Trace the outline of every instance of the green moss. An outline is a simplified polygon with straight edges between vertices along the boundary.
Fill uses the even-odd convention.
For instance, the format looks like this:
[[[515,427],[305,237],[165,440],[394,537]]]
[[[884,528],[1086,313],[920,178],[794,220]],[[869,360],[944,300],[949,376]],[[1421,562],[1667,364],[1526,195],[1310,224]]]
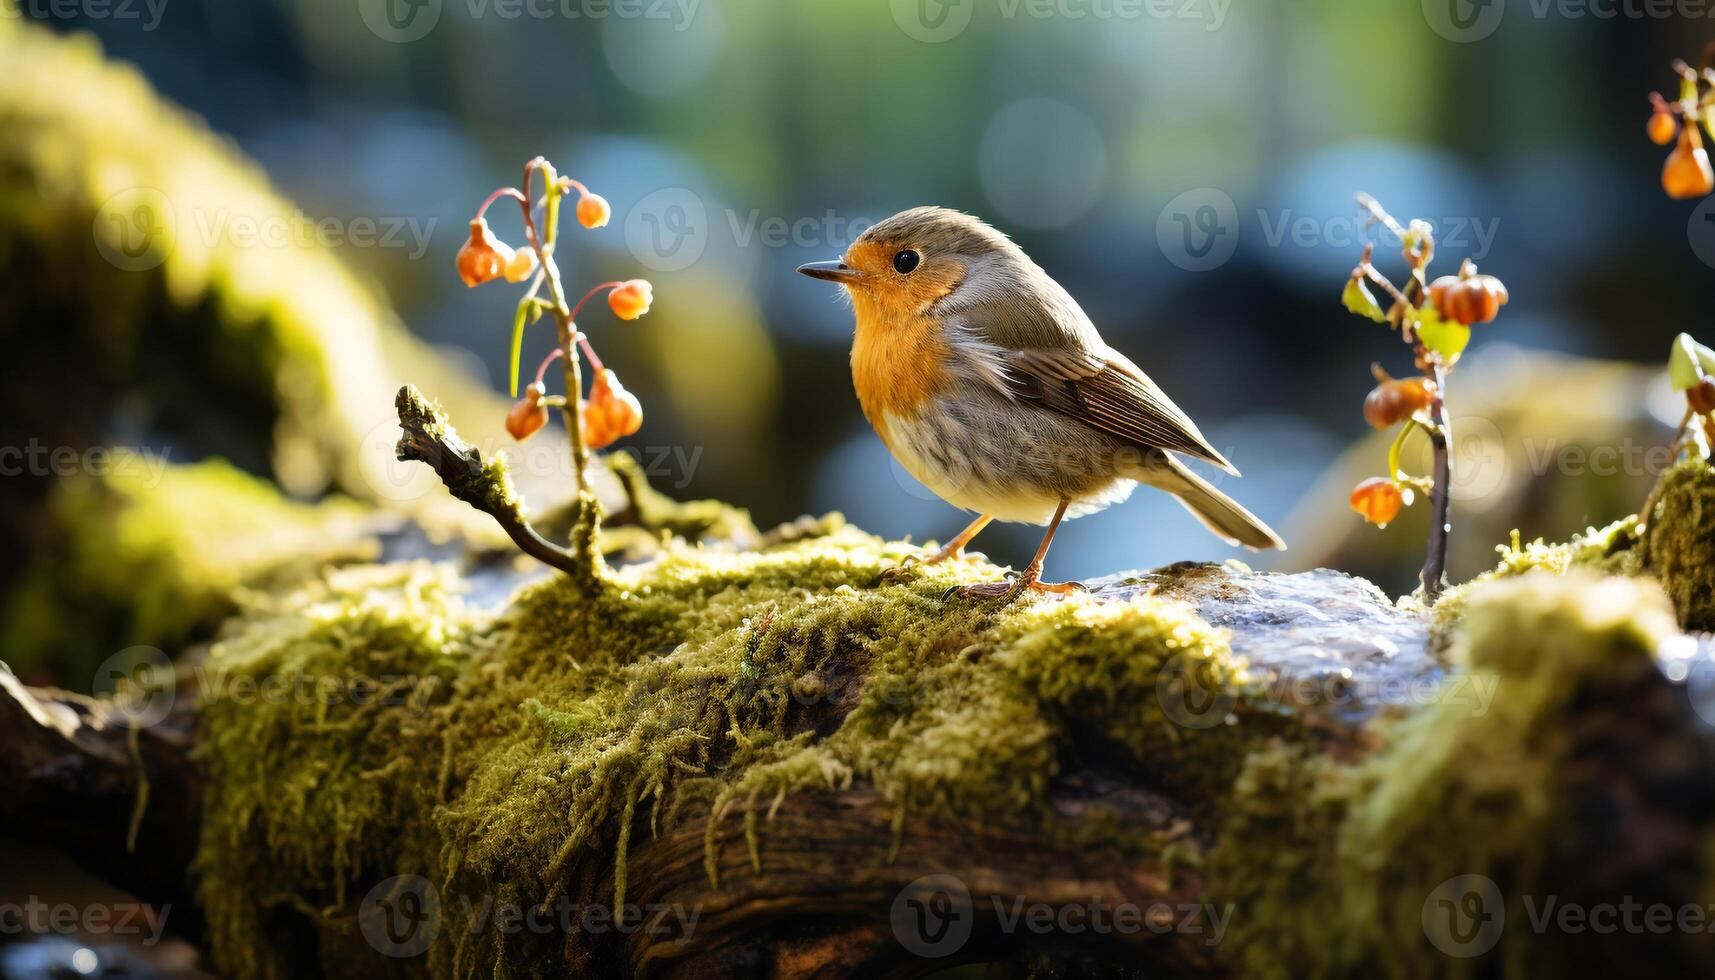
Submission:
[[[0,94],[0,243],[0,336],[10,349],[30,352],[30,369],[0,390],[0,430],[11,429],[3,444],[83,447],[104,444],[115,430],[157,432],[188,459],[220,455],[249,472],[268,474],[295,496],[332,490],[409,507],[424,495],[401,483],[376,433],[392,428],[391,394],[407,378],[436,392],[479,445],[506,445],[504,399],[411,336],[370,282],[352,272],[337,250],[298,232],[315,219],[275,192],[258,168],[199,119],[161,99],[133,67],[105,59],[92,37],[52,33],[16,16],[0,15],[0,58],[12,77]],[[132,417],[141,404],[149,417]]]
[[[288,940],[268,945],[258,937],[281,936],[281,914],[289,911],[336,935],[357,936],[346,889],[363,874],[398,865],[426,867],[429,816],[447,792],[445,761],[455,746],[431,709],[445,701],[469,654],[462,645],[470,625],[447,575],[424,564],[329,571],[324,580],[281,598],[256,599],[239,639],[220,645],[199,682],[204,728],[198,756],[208,775],[201,858],[196,869],[210,924],[210,940],[230,976],[279,976],[303,972],[293,959],[305,955]]]
[[[1643,564],[1649,572],[1660,579],[1678,610],[1683,627],[1690,630],[1715,630],[1715,468],[1707,461],[1696,459],[1682,461],[1663,476],[1653,515],[1648,515],[1650,526]]]
[[[1465,670],[1452,676],[1436,700],[1386,729],[1381,749],[1352,766],[1284,743],[1248,758],[1228,819],[1209,863],[1214,893],[1237,904],[1234,939],[1247,975],[1262,977],[1375,975],[1393,977],[1461,976],[1493,968],[1495,961],[1440,954],[1430,945],[1423,910],[1440,884],[1461,875],[1482,875],[1498,883],[1508,922],[1527,921],[1521,897],[1554,895],[1552,857],[1568,839],[1574,819],[1566,786],[1575,733],[1569,722],[1576,705],[1651,664],[1653,653],[1677,631],[1670,608],[1653,584],[1574,571],[1561,578],[1540,573],[1487,583],[1475,591],[1455,635],[1456,657]],[[1541,973],[1553,939],[1526,929],[1509,929],[1500,956],[1512,976]]]
[[[242,620],[210,658],[224,684],[209,691],[204,711],[212,790],[205,804],[201,891],[222,968],[241,975],[279,975],[290,968],[283,950],[256,946],[277,914],[309,915],[327,950],[350,938],[354,903],[371,884],[398,873],[423,873],[449,894],[504,894],[527,903],[552,902],[566,883],[611,865],[622,903],[627,848],[654,829],[692,820],[745,820],[753,861],[767,862],[767,813],[780,798],[863,782],[878,789],[896,810],[1081,840],[1050,812],[1046,795],[1069,752],[1102,752],[1147,783],[1171,785],[1212,770],[1229,782],[1255,729],[1244,723],[1189,739],[1159,708],[1154,686],[1165,662],[1184,656],[1235,677],[1223,636],[1178,602],[1026,599],[1006,608],[942,601],[945,588],[1000,573],[977,562],[932,571],[907,584],[874,587],[880,572],[902,558],[905,548],[842,528],[752,553],[671,544],[653,562],[616,571],[611,587],[592,596],[559,578],[524,589],[502,616],[473,622],[426,572],[345,572]],[[236,678],[346,676],[355,670],[448,678],[432,694],[404,706],[291,708],[243,703],[227,694]],[[499,934],[458,918],[473,912],[449,900],[442,913],[453,918],[425,960],[430,973],[453,976],[559,959],[561,937]],[[1157,846],[1143,829],[1115,820],[1101,824],[1108,845],[1139,852]]]
[[[629,503],[629,513],[615,516],[628,518],[649,531],[663,532],[692,541],[724,542],[742,547],[751,546],[761,538],[747,511],[719,500],[677,501],[654,489],[649,482],[643,466],[634,456],[620,450],[605,455],[603,459],[622,485]]]
[[[276,587],[307,577],[324,563],[374,558],[379,545],[362,530],[367,508],[345,500],[312,506],[287,500],[268,484],[217,460],[183,467],[118,451],[110,455],[100,475],[86,473],[60,479],[49,502],[47,527],[38,530],[42,543],[19,588],[0,609],[0,634],[7,636],[7,659],[16,669],[53,672],[66,686],[86,686],[100,658],[132,644],[174,649],[209,632],[234,609],[234,589]]]
[[[1540,570],[1560,575],[1574,569],[1617,575],[1648,575],[1658,580],[1672,599],[1683,629],[1715,630],[1715,467],[1698,457],[1680,461],[1661,475],[1648,528],[1640,539],[1638,516],[1628,517],[1600,529],[1592,528],[1564,543],[1522,542],[1516,530],[1509,545],[1496,546],[1501,559],[1496,568],[1446,592],[1435,607],[1436,620],[1442,634],[1463,616],[1469,596],[1480,592],[1490,582]]]

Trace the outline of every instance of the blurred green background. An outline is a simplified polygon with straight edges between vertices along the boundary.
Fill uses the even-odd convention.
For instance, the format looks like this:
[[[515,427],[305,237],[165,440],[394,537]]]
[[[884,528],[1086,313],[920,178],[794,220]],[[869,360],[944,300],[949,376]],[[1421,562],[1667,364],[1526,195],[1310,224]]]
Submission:
[[[1284,531],[1294,550],[1258,563],[1283,569],[1332,560],[1404,591],[1421,559],[1421,527],[1364,530],[1344,507],[1347,488],[1383,465],[1379,448],[1339,470],[1339,454],[1368,433],[1359,411],[1374,360],[1405,374],[1410,358],[1384,331],[1342,312],[1336,297],[1365,240],[1379,240],[1383,268],[1398,271],[1395,250],[1362,223],[1351,194],[1367,189],[1399,216],[1429,218],[1440,230],[1443,273],[1467,255],[1511,286],[1512,303],[1467,354],[1465,411],[1483,405],[1475,457],[1500,444],[1517,461],[1460,507],[1492,519],[1459,528],[1452,568],[1463,575],[1489,564],[1497,527],[1556,537],[1619,517],[1654,476],[1648,461],[1597,474],[1565,463],[1558,440],[1590,438],[1639,451],[1667,439],[1644,374],[1581,373],[1523,352],[1539,350],[1660,364],[1673,333],[1702,326],[1715,245],[1708,207],[1665,199],[1656,181],[1664,152],[1643,138],[1649,89],[1672,87],[1669,58],[1695,58],[1715,29],[1702,4],[1653,6],[1532,0],[863,0],[805,3],[678,0],[114,0],[110,3],[15,0],[5,13],[60,34],[89,33],[160,92],[230,138],[311,221],[328,220],[330,246],[414,332],[494,387],[503,387],[512,291],[461,286],[452,265],[474,205],[539,152],[613,202],[609,227],[569,233],[561,259],[571,285],[642,275],[656,283],[656,309],[636,324],[586,317],[597,346],[646,405],[645,429],[629,441],[664,491],[747,504],[760,525],[833,508],[876,533],[944,538],[964,522],[894,465],[859,415],[847,368],[851,311],[829,287],[793,274],[798,263],[835,256],[864,225],[906,207],[933,202],[977,213],[1004,229],[1075,295],[1111,343],[1147,369],[1247,476],[1225,488]],[[1232,555],[1164,496],[1147,493],[1065,529],[1050,564],[1056,578]],[[192,463],[200,453],[171,426],[135,425],[123,438]],[[1019,565],[1039,532],[1012,527],[985,535],[982,551]],[[1561,404],[1618,425],[1563,431]],[[526,341],[527,366],[552,346],[540,328]],[[15,349],[8,386],[38,370]],[[496,231],[517,241],[516,214],[496,210]],[[15,278],[0,287],[15,297],[38,286]],[[217,416],[226,404],[215,393],[199,407]]]

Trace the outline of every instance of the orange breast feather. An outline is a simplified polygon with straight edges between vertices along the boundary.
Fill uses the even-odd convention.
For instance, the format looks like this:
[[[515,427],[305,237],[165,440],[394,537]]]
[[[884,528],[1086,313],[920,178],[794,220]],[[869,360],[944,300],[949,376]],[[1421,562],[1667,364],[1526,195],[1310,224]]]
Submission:
[[[940,327],[929,318],[915,317],[887,323],[873,310],[859,308],[851,360],[854,383],[863,411],[884,442],[888,441],[887,416],[914,416],[928,400],[945,390],[948,379],[945,363],[951,353]]]

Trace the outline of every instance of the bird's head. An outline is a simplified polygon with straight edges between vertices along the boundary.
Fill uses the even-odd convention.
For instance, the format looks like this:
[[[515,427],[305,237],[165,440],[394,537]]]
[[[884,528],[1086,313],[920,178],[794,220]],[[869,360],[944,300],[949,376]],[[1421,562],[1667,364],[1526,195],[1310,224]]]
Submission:
[[[798,267],[802,274],[843,284],[849,290],[861,320],[870,314],[887,323],[922,315],[932,306],[958,291],[1000,288],[1016,280],[1016,264],[1030,265],[1029,260],[1005,235],[975,217],[942,207],[919,207],[900,212],[866,229],[839,260],[811,263]]]

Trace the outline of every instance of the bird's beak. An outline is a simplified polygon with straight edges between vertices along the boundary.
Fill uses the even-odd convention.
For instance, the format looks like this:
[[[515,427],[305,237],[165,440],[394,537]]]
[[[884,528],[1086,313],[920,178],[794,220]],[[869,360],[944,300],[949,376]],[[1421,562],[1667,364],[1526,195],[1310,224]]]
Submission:
[[[864,277],[864,273],[847,265],[840,259],[820,262],[813,262],[799,266],[797,271],[811,277],[849,285],[857,283]]]

